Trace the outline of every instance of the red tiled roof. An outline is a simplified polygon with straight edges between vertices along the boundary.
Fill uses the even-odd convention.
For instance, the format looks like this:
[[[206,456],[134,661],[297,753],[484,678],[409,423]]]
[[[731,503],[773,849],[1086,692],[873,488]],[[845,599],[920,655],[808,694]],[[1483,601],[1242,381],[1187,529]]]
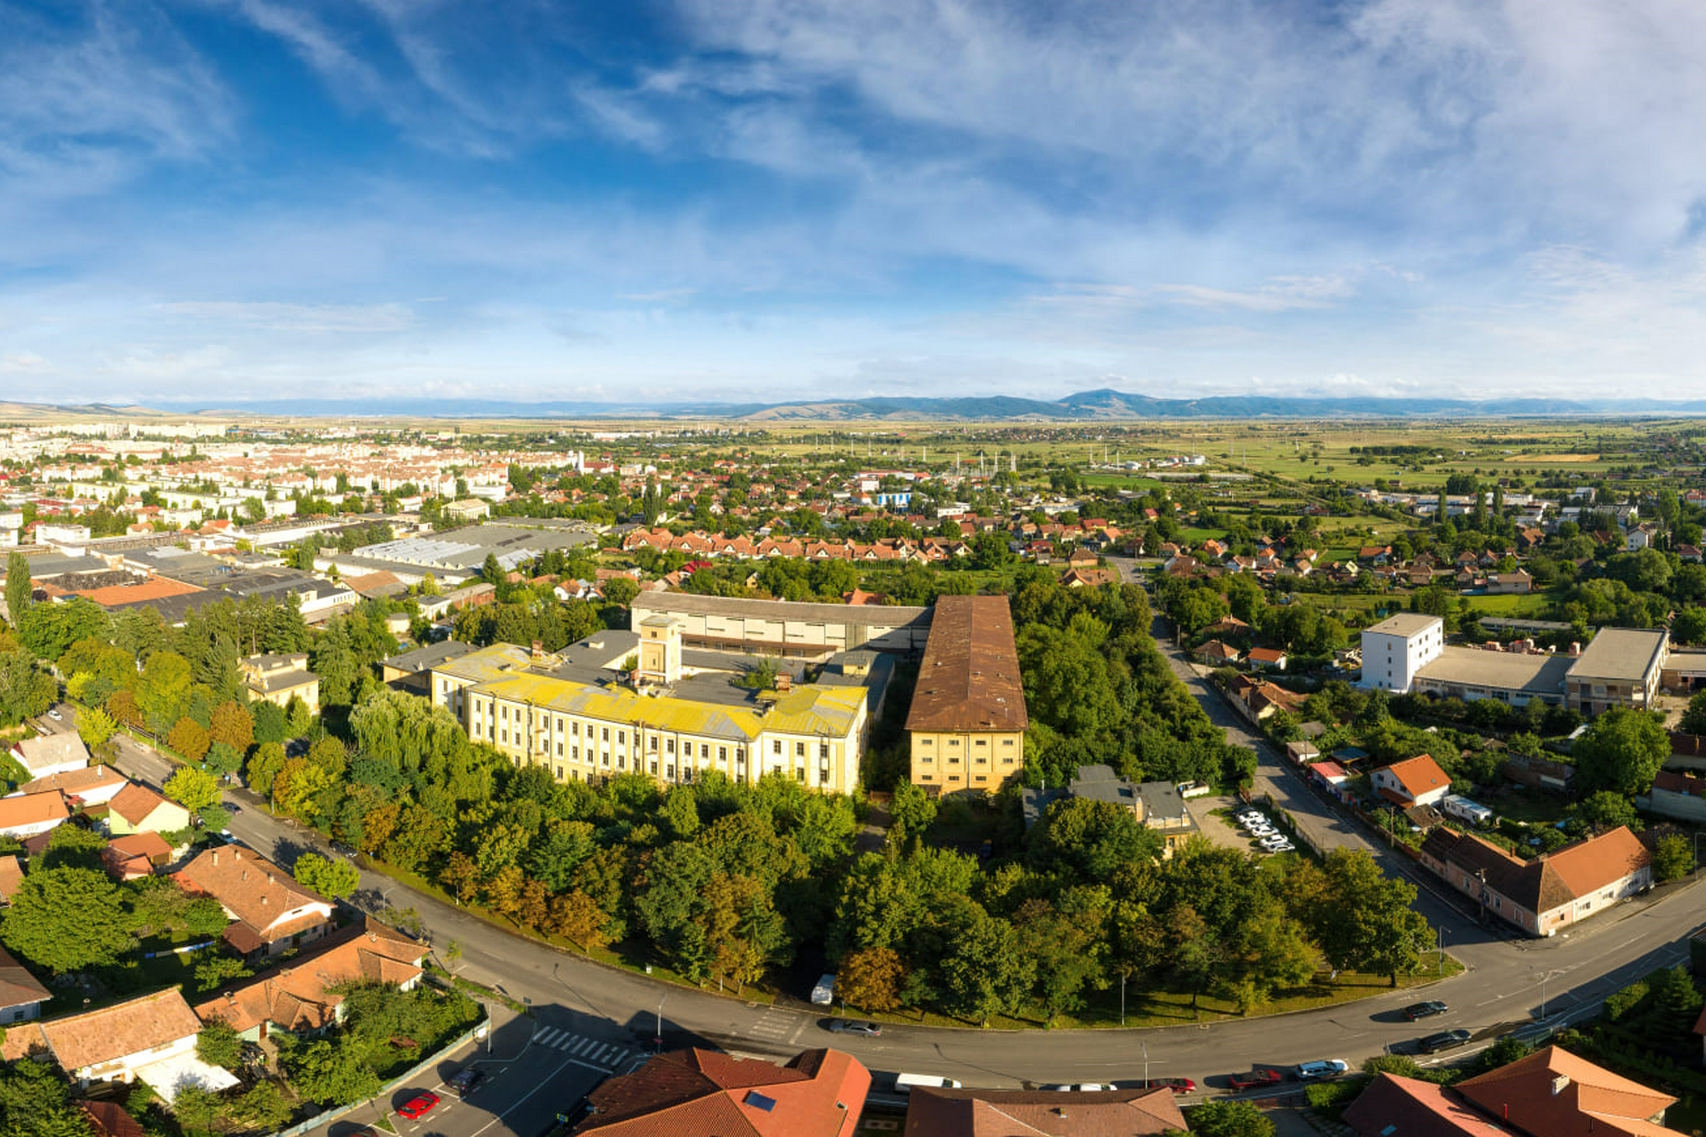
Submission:
[[[13,797],[0,798],[0,830],[38,824],[48,821],[64,821],[69,815],[64,796],[58,790],[46,793],[36,793]]]
[[[1425,754],[1397,762],[1384,768],[1386,772],[1395,777],[1412,799],[1449,785],[1451,781],[1430,755]]]
[[[905,1137],[1129,1137],[1185,1131],[1186,1123],[1171,1091],[1165,1088],[1072,1093],[1016,1090],[957,1090],[917,1088],[909,1096]]]
[[[839,1050],[804,1051],[784,1067],[695,1048],[661,1055],[634,1073],[608,1080],[591,1094],[595,1111],[574,1133],[604,1137],[692,1137],[714,1134],[718,1137],[851,1137],[870,1085],[870,1075],[858,1061]]]
[[[1392,1134],[1402,1134],[1406,1137],[1511,1137],[1512,1131],[1485,1117],[1474,1108],[1458,1100],[1444,1086],[1382,1072],[1344,1112],[1342,1119],[1359,1137],[1385,1137]]]
[[[1457,1092],[1486,1112],[1528,1133],[1550,1137],[1586,1137],[1590,1135],[1625,1134],[1635,1137],[1683,1136],[1647,1120],[1675,1103],[1675,1098],[1615,1074],[1553,1045],[1520,1060],[1457,1084]]]

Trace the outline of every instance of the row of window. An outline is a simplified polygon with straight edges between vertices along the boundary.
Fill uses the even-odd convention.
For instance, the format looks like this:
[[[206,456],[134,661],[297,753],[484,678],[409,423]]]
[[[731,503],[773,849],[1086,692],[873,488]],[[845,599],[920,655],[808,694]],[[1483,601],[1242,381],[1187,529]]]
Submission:
[[[1017,758],[1011,754],[1001,757],[1000,765],[1010,767],[1017,764]],[[919,754],[916,759],[922,764],[931,764],[935,763],[935,756],[930,754]],[[979,755],[974,758],[973,764],[979,766],[989,766],[990,760],[987,756]],[[961,759],[957,756],[951,756],[946,759],[946,764],[950,766],[957,766],[961,764]]]
[[[918,746],[927,747],[933,745],[934,739],[931,737],[925,736],[917,739]],[[984,738],[978,738],[972,741],[975,748],[987,748],[989,739]],[[946,743],[949,748],[959,748],[961,744],[961,739],[950,737]],[[1015,744],[1013,738],[1003,738],[1002,743],[1002,748],[1012,748]]]
[[[501,703],[497,705],[496,723],[514,723],[514,737],[517,744],[522,742],[526,718],[523,708],[513,708]],[[663,753],[676,754],[676,737],[653,734],[646,736],[647,751],[658,753],[660,737],[663,742]],[[560,734],[566,729],[569,738],[582,737],[581,722],[558,715],[555,722],[555,729]],[[493,738],[494,724],[479,722],[483,704],[474,703],[471,734],[479,735],[484,724],[487,739]],[[804,740],[795,740],[792,751],[797,759],[807,757],[807,744]],[[541,731],[551,731],[553,717],[545,713],[534,728]],[[771,739],[771,753],[776,756],[784,755],[785,745],[783,739]],[[627,731],[617,728],[613,740],[617,748],[627,745]],[[599,727],[597,741],[608,743],[612,741],[611,727]],[[818,749],[820,759],[832,758],[831,743],[819,742]],[[693,757],[693,741],[682,741],[683,757]],[[506,726],[498,730],[498,737],[507,744],[511,730]],[[700,757],[711,757],[710,743],[700,743]],[[594,738],[594,726],[586,723],[584,736],[591,742]],[[736,745],[736,756],[744,758],[746,749],[744,745]],[[727,758],[727,746],[719,746],[718,758]],[[639,742],[640,732],[635,731],[635,743]]]

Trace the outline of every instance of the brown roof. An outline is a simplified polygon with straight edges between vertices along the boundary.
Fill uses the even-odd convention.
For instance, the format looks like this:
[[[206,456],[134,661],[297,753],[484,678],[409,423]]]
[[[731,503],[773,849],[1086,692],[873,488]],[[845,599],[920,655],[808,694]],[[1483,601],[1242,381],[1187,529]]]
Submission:
[[[1549,911],[1629,876],[1651,862],[1649,852],[1625,826],[1526,862],[1474,835],[1457,833],[1442,826],[1431,831],[1421,847],[1424,855],[1462,867],[1472,875],[1485,871],[1487,887],[1537,914]]]
[[[64,821],[69,815],[64,795],[57,791],[0,798],[0,830],[37,824],[47,821]]]
[[[149,580],[133,584],[124,584],[79,591],[78,594],[104,607],[113,607],[163,599],[171,597],[202,592],[198,587],[164,577],[156,577]]]
[[[660,1055],[634,1073],[610,1079],[590,1094],[595,1112],[573,1132],[604,1137],[695,1137],[709,1133],[723,1137],[850,1137],[869,1090],[870,1074],[853,1056],[832,1049],[802,1052],[784,1066],[694,1048]]]
[[[299,885],[289,874],[251,850],[233,846],[206,850],[174,874],[181,886],[212,896],[261,939],[247,951],[267,941],[264,932],[271,929],[281,934],[304,923],[300,919],[274,928],[284,913],[313,904],[330,905],[323,898]],[[324,922],[326,917],[311,913],[312,918],[307,926]]]
[[[62,772],[35,779],[18,787],[26,794],[58,790],[69,796],[76,796],[94,790],[123,784],[129,780],[124,775],[104,765],[95,765],[80,769]]]
[[[1523,1059],[1457,1084],[1457,1092],[1491,1115],[1507,1119],[1508,1124],[1536,1137],[1585,1137],[1589,1134],[1625,1134],[1638,1137],[1681,1134],[1647,1121],[1673,1104],[1677,1099],[1607,1071],[1556,1046],[1549,1046]]]
[[[40,1030],[56,1060],[69,1072],[170,1044],[197,1033],[202,1025],[176,987],[92,1011],[39,1023]]]
[[[1385,1137],[1390,1134],[1402,1134],[1406,1137],[1507,1137],[1512,1131],[1483,1116],[1471,1106],[1459,1100],[1444,1087],[1436,1083],[1381,1073],[1344,1112],[1341,1119],[1360,1137]]]
[[[423,974],[419,965],[428,948],[370,919],[364,927],[354,927],[305,951],[291,962],[204,1001],[194,1009],[203,1022],[221,1018],[241,1032],[266,1021],[289,1030],[315,1030],[330,1024],[344,995],[330,989],[359,980],[403,984]]]
[[[962,1090],[915,1088],[909,1096],[905,1137],[1088,1137],[1131,1137],[1185,1130],[1185,1122],[1171,1091],[1165,1088],[1073,1093],[1015,1090]]]
[[[123,818],[133,826],[141,825],[160,805],[167,803],[167,799],[147,786],[133,783],[115,795],[109,804],[109,810]]]
[[[52,996],[40,982],[1,946],[0,948],[0,1008],[9,1008],[31,1003],[44,1002]]]
[[[1005,596],[943,596],[938,600],[905,729],[909,731],[954,730],[1023,731],[1028,722],[1008,600]]]
[[[140,1124],[119,1104],[113,1101],[101,1101],[79,1100],[77,1104],[88,1117],[97,1137],[144,1137],[145,1132]]]
[[[0,900],[9,903],[23,881],[23,873],[15,854],[0,856]]]

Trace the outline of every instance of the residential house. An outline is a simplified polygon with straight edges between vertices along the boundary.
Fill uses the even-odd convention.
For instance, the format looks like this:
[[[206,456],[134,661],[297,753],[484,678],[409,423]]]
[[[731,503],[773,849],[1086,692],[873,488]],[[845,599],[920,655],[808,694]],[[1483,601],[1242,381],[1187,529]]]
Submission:
[[[33,779],[86,768],[90,762],[88,750],[75,732],[66,731],[21,740],[12,747],[12,755]]]
[[[106,765],[95,765],[37,778],[22,785],[12,796],[54,791],[61,792],[74,803],[86,808],[107,804],[130,783],[128,778]]]
[[[9,1028],[0,1055],[10,1059],[43,1053],[49,1054],[78,1086],[144,1081],[170,1103],[186,1084],[217,1091],[238,1084],[238,1079],[227,1071],[201,1061],[195,1054],[197,1035],[203,1025],[175,987],[91,1011]]]
[[[1512,572],[1490,574],[1487,579],[1486,590],[1488,594],[1529,594],[1532,590],[1533,580],[1531,575],[1524,570],[1518,569]]]
[[[869,1072],[851,1055],[832,1049],[807,1050],[782,1065],[695,1048],[656,1056],[635,1072],[607,1079],[588,1095],[593,1112],[573,1130],[575,1137],[653,1137],[666,1131],[674,1137],[853,1137],[872,1081]]]
[[[1161,834],[1165,859],[1200,831],[1176,784],[1164,781],[1135,783],[1117,774],[1109,765],[1095,764],[1078,766],[1075,777],[1065,787],[1041,788],[1025,787],[1021,791],[1023,817],[1027,829],[1040,820],[1049,807],[1057,801],[1070,798],[1081,798],[1113,804],[1129,812],[1146,827]]]
[[[115,836],[147,832],[152,833],[176,832],[190,827],[190,814],[184,807],[167,799],[149,787],[132,782],[110,800],[106,820],[108,831]]]
[[[1088,568],[1072,567],[1059,579],[1062,586],[1068,588],[1092,588],[1117,583],[1118,579],[1114,569],[1089,567]]]
[[[123,882],[152,875],[171,860],[173,849],[158,832],[146,831],[112,838],[101,852],[103,866],[114,879]]]
[[[64,795],[57,791],[52,792],[0,798],[0,835],[12,837],[19,840],[46,833],[68,819],[69,811]]]
[[[1210,665],[1219,666],[1235,664],[1242,658],[1238,650],[1222,641],[1216,639],[1212,639],[1194,648],[1194,655],[1203,662]]]
[[[1706,823],[1706,777],[1677,770],[1661,770],[1657,775],[1648,793],[1635,798],[1638,808],[1670,818],[1699,824]]]
[[[287,873],[253,851],[235,846],[209,848],[173,875],[180,885],[191,893],[210,896],[219,901],[233,922],[225,930],[224,939],[243,956],[271,956],[319,939],[332,930],[333,904],[301,886]]]
[[[1307,738],[1287,742],[1285,746],[1286,755],[1294,764],[1305,765],[1320,758],[1321,752],[1316,744]]]
[[[1419,860],[1447,883],[1479,903],[1483,908],[1534,936],[1548,936],[1652,885],[1651,855],[1643,843],[1625,826],[1525,861],[1476,836],[1438,827],[1429,833],[1420,850]]]
[[[1171,1090],[1164,1088],[1130,1089],[1065,1094],[1051,1091],[917,1088],[908,1096],[905,1137],[1070,1137],[1093,1134],[1123,1137],[1184,1132],[1187,1126]]]
[[[251,698],[271,702],[280,707],[288,707],[292,698],[299,699],[312,714],[318,711],[319,675],[307,669],[308,657],[306,653],[258,654],[241,659],[238,663]]]
[[[2,947],[0,947],[0,1030],[15,1023],[39,1019],[42,1005],[53,997],[50,992],[26,969]]]
[[[1418,806],[1436,806],[1450,791],[1450,779],[1430,755],[1423,754],[1376,770],[1371,774],[1372,786],[1381,796],[1406,809]]]
[[[266,971],[196,1005],[195,1012],[204,1022],[225,1021],[247,1040],[258,1041],[276,1029],[294,1033],[321,1031],[343,1019],[345,994],[336,989],[355,982],[384,982],[407,992],[420,984],[427,946],[370,919],[362,926],[341,930],[309,948],[288,963]]]
[[[1677,1099],[1605,1070],[1557,1046],[1549,1046],[1525,1058],[1456,1084],[1455,1093],[1488,1116],[1498,1118],[1509,1128],[1532,1137],[1584,1137],[1609,1134],[1633,1137],[1683,1137],[1679,1132],[1663,1126],[1665,1112]]]
[[[1247,662],[1254,666],[1285,671],[1288,658],[1284,650],[1258,647],[1250,650],[1246,656]]]

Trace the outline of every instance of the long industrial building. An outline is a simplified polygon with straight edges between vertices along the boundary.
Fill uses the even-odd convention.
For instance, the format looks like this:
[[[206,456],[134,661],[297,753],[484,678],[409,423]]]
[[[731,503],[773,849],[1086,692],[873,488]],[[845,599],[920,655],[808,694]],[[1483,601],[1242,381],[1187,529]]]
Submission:
[[[681,621],[682,641],[687,646],[805,659],[826,659],[838,652],[860,650],[909,653],[922,650],[929,635],[933,609],[922,607],[795,602],[724,597],[672,592],[641,592],[631,605],[633,627],[653,616],[669,616]]]
[[[993,792],[1018,778],[1024,763],[1024,734],[1028,721],[1008,597],[998,596],[941,596],[936,605],[906,728],[910,740],[910,781],[934,793]]]

